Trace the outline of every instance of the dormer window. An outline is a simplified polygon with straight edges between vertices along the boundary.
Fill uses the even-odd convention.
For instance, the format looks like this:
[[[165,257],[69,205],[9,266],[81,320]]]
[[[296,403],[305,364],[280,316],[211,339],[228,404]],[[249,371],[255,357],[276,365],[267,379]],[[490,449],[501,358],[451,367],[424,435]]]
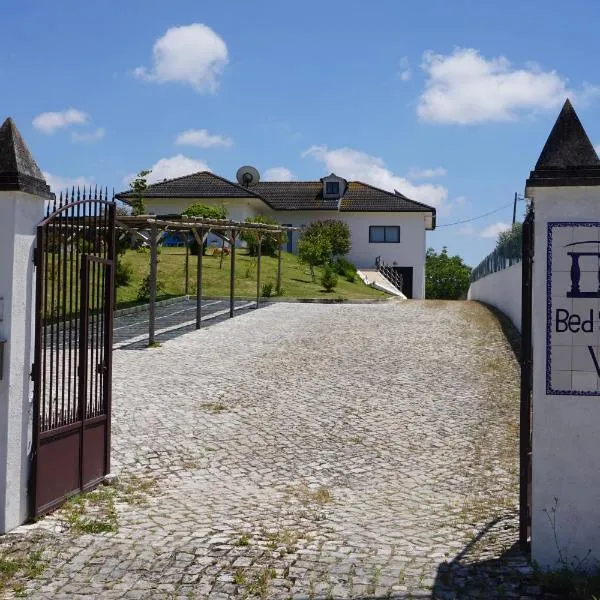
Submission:
[[[339,177],[333,173],[328,176],[321,179],[323,186],[322,194],[324,199],[338,199],[342,197],[346,190],[346,186],[347,182],[343,178]]]
[[[340,185],[338,181],[330,181],[326,182],[326,188],[325,193],[328,197],[330,195],[333,196],[338,196],[339,194],[339,189]]]

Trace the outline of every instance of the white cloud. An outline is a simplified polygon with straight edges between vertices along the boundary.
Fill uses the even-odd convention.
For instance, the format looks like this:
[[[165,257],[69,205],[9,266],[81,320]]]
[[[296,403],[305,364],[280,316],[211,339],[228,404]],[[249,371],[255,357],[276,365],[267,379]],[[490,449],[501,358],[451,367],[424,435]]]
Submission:
[[[402,57],[399,62],[399,68],[398,75],[402,81],[407,81],[411,79],[412,73],[410,67],[409,61],[407,57]]]
[[[460,235],[465,236],[469,236],[474,234],[474,228],[472,224],[471,223],[467,223],[461,227],[457,230],[457,234]]]
[[[202,161],[194,159],[179,154],[169,158],[162,158],[155,163],[151,168],[151,172],[147,179],[148,184],[156,183],[167,179],[171,179],[201,171],[210,171],[211,169]],[[123,178],[123,183],[126,187],[135,177],[137,173],[131,173]]]
[[[462,207],[466,206],[468,202],[466,197],[464,196],[457,196],[455,200],[455,204],[460,207]]]
[[[274,168],[267,169],[264,174],[264,181],[292,181],[296,179],[296,176],[288,169],[284,167],[272,167]]]
[[[55,133],[59,129],[75,124],[83,124],[87,122],[89,118],[88,114],[73,108],[57,112],[45,112],[38,115],[34,118],[32,123],[34,128],[48,135]]]
[[[500,221],[490,225],[486,227],[480,232],[479,236],[483,238],[497,238],[498,234],[511,228],[510,224]]]
[[[71,136],[72,141],[78,143],[86,143],[91,142],[98,141],[104,138],[105,132],[103,128],[98,128],[93,131],[80,133],[78,132],[73,132]]]
[[[220,146],[225,147],[231,147],[234,141],[228,137],[216,134],[211,134],[205,129],[196,130],[190,129],[179,134],[176,139],[176,145],[187,145],[205,148]]]
[[[529,63],[523,68],[517,69],[503,56],[487,59],[473,48],[456,48],[452,54],[446,56],[428,51],[423,56],[422,68],[428,77],[417,107],[417,114],[424,121],[443,123],[466,124],[515,120],[520,116],[540,110],[556,109],[568,96],[582,101],[600,93],[600,87],[585,84],[578,90],[569,89],[567,79],[552,71],[542,71],[538,65]]]
[[[71,191],[73,187],[77,188],[78,187],[82,188],[93,184],[93,179],[88,177],[81,176],[72,178],[54,175],[48,172],[43,172],[43,175],[52,192],[58,195],[66,190]]]
[[[150,71],[145,67],[137,67],[133,73],[138,77],[151,81],[162,83],[167,82],[176,82],[189,84],[199,93],[214,93],[218,87],[219,77],[228,63],[228,50],[225,41],[209,27],[200,23],[196,23],[189,25],[170,28],[165,34],[156,41],[153,47],[153,65]]]
[[[414,179],[428,178],[432,178],[444,176],[447,174],[447,169],[440,167],[435,168],[421,169],[415,168],[411,168],[408,174],[408,177]]]
[[[302,157],[311,157],[323,162],[328,172],[333,172],[350,180],[359,180],[392,192],[396,190],[410,198],[433,206],[438,207],[447,199],[448,192],[446,188],[440,185],[428,184],[417,185],[412,183],[404,177],[396,175],[386,167],[384,161],[380,158],[349,148],[330,149],[326,146],[313,146],[303,153]]]

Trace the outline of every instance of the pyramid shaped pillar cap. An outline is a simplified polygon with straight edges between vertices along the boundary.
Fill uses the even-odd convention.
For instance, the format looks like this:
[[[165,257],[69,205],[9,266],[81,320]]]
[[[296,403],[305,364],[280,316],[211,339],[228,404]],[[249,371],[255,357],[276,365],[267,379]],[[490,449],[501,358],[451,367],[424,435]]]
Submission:
[[[526,187],[579,186],[600,186],[600,160],[569,99],[567,99],[564,104],[539,157],[535,167],[526,183]]]
[[[9,116],[0,127],[0,191],[23,191],[47,199],[53,199],[54,195],[47,184],[40,169],[26,145],[13,120]]]

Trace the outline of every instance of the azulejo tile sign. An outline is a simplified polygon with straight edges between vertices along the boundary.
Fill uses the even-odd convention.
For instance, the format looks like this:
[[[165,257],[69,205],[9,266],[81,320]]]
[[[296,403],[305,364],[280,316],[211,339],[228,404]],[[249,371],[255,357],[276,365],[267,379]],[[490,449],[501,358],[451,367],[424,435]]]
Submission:
[[[600,222],[548,222],[547,243],[547,303],[546,394],[551,395],[569,395],[600,396]]]

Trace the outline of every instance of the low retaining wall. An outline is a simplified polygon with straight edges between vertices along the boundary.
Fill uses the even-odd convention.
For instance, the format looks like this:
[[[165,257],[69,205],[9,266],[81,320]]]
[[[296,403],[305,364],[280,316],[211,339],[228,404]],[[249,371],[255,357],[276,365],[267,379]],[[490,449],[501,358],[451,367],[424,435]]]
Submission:
[[[521,299],[522,277],[522,262],[488,275],[477,280],[470,285],[468,293],[468,299],[482,301],[495,307],[507,315],[517,329],[521,332]]]

